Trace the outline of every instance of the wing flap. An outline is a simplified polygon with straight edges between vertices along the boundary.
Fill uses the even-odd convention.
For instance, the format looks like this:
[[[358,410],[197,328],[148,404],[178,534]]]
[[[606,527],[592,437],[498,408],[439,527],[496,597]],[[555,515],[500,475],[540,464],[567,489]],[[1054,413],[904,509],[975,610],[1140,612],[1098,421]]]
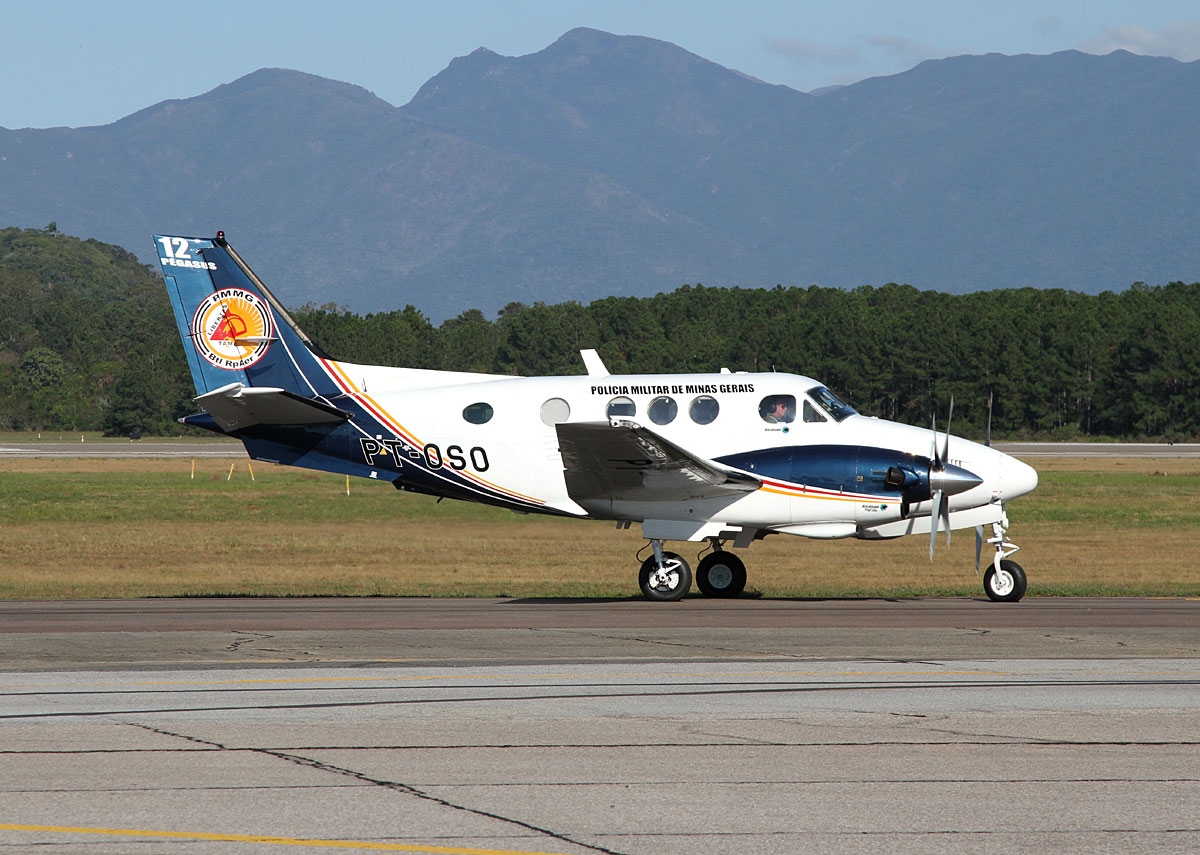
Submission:
[[[204,408],[224,431],[231,432],[257,425],[295,425],[334,424],[346,421],[351,417],[350,413],[315,399],[306,398],[280,388],[268,387],[247,387],[240,383],[234,383],[195,398],[194,402]]]
[[[574,501],[585,507],[598,501],[674,501],[731,497],[756,490],[761,484],[759,479],[690,453],[655,433],[627,419],[614,419],[610,422],[563,423],[556,425],[568,493]]]

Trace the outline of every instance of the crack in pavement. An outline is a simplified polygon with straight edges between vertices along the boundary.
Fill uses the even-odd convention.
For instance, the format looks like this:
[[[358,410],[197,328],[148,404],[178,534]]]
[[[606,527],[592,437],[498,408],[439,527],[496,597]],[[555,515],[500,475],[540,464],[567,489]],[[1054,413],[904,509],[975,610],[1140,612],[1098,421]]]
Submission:
[[[213,747],[225,751],[247,752],[276,758],[301,766],[345,776],[358,781],[415,797],[448,808],[522,828],[561,842],[584,848],[605,855],[629,855],[612,849],[576,840],[567,835],[520,820],[454,802],[431,794],[411,785],[372,777],[365,773],[288,752],[263,748],[230,748],[219,743],[156,727],[135,723],[133,726],[159,734]]]

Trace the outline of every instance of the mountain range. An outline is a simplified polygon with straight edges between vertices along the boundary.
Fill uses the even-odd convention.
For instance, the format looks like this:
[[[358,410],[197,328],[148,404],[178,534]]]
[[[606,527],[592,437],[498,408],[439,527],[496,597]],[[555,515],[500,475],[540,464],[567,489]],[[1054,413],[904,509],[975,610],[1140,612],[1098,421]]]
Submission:
[[[475,307],[492,314],[511,302],[591,301],[609,295],[650,295],[689,284],[753,287],[903,283],[950,292],[1029,286],[1095,292],[1200,277],[1200,64],[1126,53],[964,56],[925,62],[906,72],[812,94],[765,83],[661,41],[576,28],[540,52],[513,59],[481,49],[453,61],[399,108],[360,87],[289,70],[262,69],[197,97],[164,101],[103,127],[0,130],[0,226],[45,227],[118,244],[152,262],[152,233],[211,235],[219,229],[288,305],[335,303],[363,313],[414,305],[436,322]]]

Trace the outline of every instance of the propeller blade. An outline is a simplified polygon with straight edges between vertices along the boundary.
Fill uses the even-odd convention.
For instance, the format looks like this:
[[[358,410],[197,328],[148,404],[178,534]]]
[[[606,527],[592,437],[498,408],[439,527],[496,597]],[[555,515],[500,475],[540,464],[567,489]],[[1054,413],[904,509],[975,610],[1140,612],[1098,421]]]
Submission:
[[[978,524],[975,528],[975,565],[976,573],[978,573],[980,568],[980,562],[983,539],[983,526]]]
[[[936,414],[931,417],[931,430],[932,436],[930,457],[931,463],[931,469],[940,470],[942,465],[942,461],[939,454],[937,439]]]
[[[948,454],[950,434],[950,426],[952,419],[954,403],[954,398],[951,396],[943,448],[940,459],[944,465],[948,460]]]
[[[942,491],[936,491],[932,497],[931,522],[930,543],[929,550],[931,562],[933,560],[935,548],[936,540],[942,515],[942,507],[944,499],[944,495]]]
[[[941,506],[941,511],[942,517],[941,521],[944,526],[947,546],[951,544],[950,510],[949,507],[950,502],[948,497],[944,496]]]
[[[992,417],[993,401],[993,393],[990,389],[989,393],[988,406],[988,415],[985,433],[985,440],[984,445],[990,447]]]
[[[949,440],[950,436],[949,430],[952,418],[954,401],[952,395],[947,421],[946,431],[941,449],[939,449],[936,422],[936,414],[931,418],[932,446],[930,457],[932,470],[941,471],[948,459]]]

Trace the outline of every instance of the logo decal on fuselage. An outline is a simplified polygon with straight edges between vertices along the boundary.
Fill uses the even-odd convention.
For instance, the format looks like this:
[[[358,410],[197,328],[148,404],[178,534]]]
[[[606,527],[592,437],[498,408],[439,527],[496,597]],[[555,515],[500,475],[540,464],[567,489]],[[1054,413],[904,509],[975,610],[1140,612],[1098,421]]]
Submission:
[[[199,305],[192,323],[192,337],[197,351],[212,365],[225,370],[240,370],[255,364],[269,348],[272,326],[270,315],[262,300],[251,292],[235,288],[228,288],[215,292]]]

